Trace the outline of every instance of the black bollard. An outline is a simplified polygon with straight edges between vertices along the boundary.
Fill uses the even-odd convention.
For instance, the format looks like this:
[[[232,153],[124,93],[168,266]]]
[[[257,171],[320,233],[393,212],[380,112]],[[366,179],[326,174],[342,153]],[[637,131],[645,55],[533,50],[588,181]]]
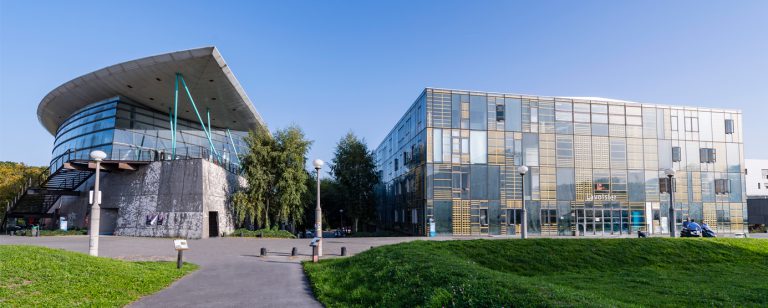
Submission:
[[[267,249],[262,247],[260,250],[260,255],[262,256],[266,256],[267,254]]]
[[[341,247],[341,256],[345,256],[347,255],[347,251],[346,247]]]
[[[177,269],[181,269],[182,268],[183,260],[182,262],[183,254],[183,250],[178,250],[177,261]]]
[[[297,248],[295,247],[292,248],[291,256],[296,256],[297,254]]]

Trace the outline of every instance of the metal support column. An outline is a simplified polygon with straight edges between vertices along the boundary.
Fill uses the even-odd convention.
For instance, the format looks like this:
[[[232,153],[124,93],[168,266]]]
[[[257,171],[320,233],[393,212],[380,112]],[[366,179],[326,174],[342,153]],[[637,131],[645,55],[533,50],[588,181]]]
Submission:
[[[240,163],[239,154],[237,151],[235,144],[232,137],[230,129],[227,128],[227,134],[230,140],[231,145],[235,154],[236,159],[237,157],[238,164]]]
[[[177,129],[178,107],[178,95],[179,90],[178,90],[180,74],[177,73],[175,80],[175,88],[174,105],[173,109],[172,130],[172,159],[176,159],[176,143],[177,137],[176,139]]]
[[[181,79],[181,82],[187,94],[194,111],[197,117],[201,124],[203,131],[204,131],[209,142],[209,144],[215,156],[218,157],[218,154],[212,141],[211,134],[207,128],[197,108],[193,98],[186,84],[185,80],[181,74],[177,73],[177,77]]]
[[[169,107],[169,124],[171,135],[172,146],[175,153],[175,145],[174,140],[175,142],[175,136],[174,121],[173,117],[174,115],[173,110],[174,109]],[[172,155],[175,154],[174,152]],[[160,160],[162,160],[165,158],[163,157],[164,158]]]
[[[208,126],[208,130],[211,134],[212,137],[211,123],[210,112],[210,111],[208,107],[206,107],[207,122]],[[213,153],[213,149],[211,146],[211,150]]]

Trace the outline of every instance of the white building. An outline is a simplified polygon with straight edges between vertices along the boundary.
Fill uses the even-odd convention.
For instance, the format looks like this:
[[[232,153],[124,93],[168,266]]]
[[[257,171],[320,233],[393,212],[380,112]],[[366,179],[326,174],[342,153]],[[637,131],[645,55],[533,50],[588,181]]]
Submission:
[[[768,160],[754,159],[745,159],[745,165],[746,169],[745,171],[746,191],[747,197],[768,197]]]

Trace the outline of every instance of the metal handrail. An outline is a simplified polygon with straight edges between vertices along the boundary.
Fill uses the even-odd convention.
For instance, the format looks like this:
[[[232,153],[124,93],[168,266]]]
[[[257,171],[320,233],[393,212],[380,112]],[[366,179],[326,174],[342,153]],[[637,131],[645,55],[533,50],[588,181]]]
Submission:
[[[169,160],[192,159],[205,159],[218,165],[224,168],[231,173],[238,174],[242,171],[239,164],[233,163],[230,159],[212,151],[208,147],[196,146],[190,146],[188,147],[177,147],[175,157],[172,157],[172,149],[157,149],[135,148],[112,151],[108,153],[107,160],[142,161],[158,161]],[[51,163],[48,170],[58,170],[63,163],[75,160],[89,160],[88,155],[92,149],[69,149]]]

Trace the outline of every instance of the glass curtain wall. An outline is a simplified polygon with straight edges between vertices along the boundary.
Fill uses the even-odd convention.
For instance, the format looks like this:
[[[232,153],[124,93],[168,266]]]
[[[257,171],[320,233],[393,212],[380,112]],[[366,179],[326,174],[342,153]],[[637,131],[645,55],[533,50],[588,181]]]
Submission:
[[[744,230],[745,205],[741,129],[741,115],[738,111],[642,104],[611,100],[554,98],[436,89],[426,89],[376,151],[377,163],[383,179],[379,218],[383,225],[415,234],[425,234],[430,221],[434,222],[438,233],[458,235],[514,235],[520,232],[521,188],[523,179],[515,170],[524,163],[530,170],[525,177],[525,200],[530,233],[548,235],[608,235],[644,231],[666,233],[669,194],[663,169],[672,168],[677,170],[673,191],[678,225],[688,218],[702,221],[720,232],[734,232]],[[419,216],[416,222],[398,213],[414,207],[421,207],[425,216]],[[417,162],[405,165],[404,158],[417,156],[423,154]],[[418,179],[423,186],[415,187],[412,179]],[[407,194],[412,191],[418,192],[414,197]]]
[[[172,149],[169,114],[160,112],[117,98],[107,100],[89,105],[81,109],[68,118],[58,129],[52,152],[51,172],[55,172],[68,160],[89,160],[89,152],[96,150],[106,151],[108,159],[121,160],[150,160],[159,159],[159,153],[168,153],[169,160]],[[199,123],[178,119],[177,156],[206,158],[210,153],[210,145]],[[232,143],[225,129],[212,127],[212,141],[223,161],[238,164],[238,159],[234,153],[236,148],[238,154],[246,153],[248,149],[245,140],[247,132],[231,131]]]

